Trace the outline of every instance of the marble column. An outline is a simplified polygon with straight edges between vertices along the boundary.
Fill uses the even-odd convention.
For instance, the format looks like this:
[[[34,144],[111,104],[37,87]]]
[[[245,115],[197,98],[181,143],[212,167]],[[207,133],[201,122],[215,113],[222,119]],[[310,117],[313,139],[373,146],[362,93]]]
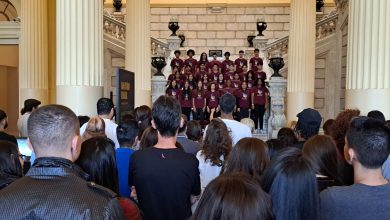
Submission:
[[[149,0],[127,0],[126,11],[127,14],[126,19],[126,49],[125,66],[127,70],[134,72],[135,76],[135,107],[142,105],[147,105],[151,106],[151,64],[150,21],[150,4]]]
[[[378,110],[382,111],[388,120],[390,117],[390,103],[389,101],[390,93],[390,16],[388,13],[390,10],[390,1],[386,0],[377,0],[373,1],[359,0],[354,0],[349,2],[348,46],[348,52],[346,86],[345,108],[356,108],[360,109],[362,115],[366,115],[370,110]]]
[[[48,104],[48,43],[47,45],[48,37],[47,12],[47,0],[30,0],[26,1],[21,1],[21,31],[19,51],[20,66],[19,73],[19,104],[20,108],[23,107],[23,103],[25,99],[33,98],[40,100],[44,104]]]
[[[290,28],[288,56],[287,99],[287,122],[297,120],[296,115],[305,108],[314,108],[314,94],[315,72],[315,41],[316,3],[315,1],[299,0],[292,0],[291,3],[290,24]]]
[[[103,95],[102,77],[103,71],[103,2],[100,0],[57,0],[56,10],[57,12],[56,30],[57,60],[57,77],[56,81],[57,91],[57,103],[64,105],[70,108],[78,115],[96,115],[96,103]]]
[[[277,132],[282,128],[286,126],[285,105],[285,98],[286,94],[287,80],[282,77],[272,77],[269,81],[269,88],[271,100],[271,110],[272,112],[270,120],[272,126],[269,126],[269,131],[271,134],[272,139],[277,137]]]

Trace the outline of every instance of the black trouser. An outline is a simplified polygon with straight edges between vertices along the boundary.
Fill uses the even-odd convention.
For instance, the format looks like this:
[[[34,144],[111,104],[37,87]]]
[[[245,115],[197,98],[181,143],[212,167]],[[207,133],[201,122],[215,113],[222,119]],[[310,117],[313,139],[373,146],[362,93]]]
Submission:
[[[186,115],[187,117],[188,122],[190,119],[191,108],[189,107],[182,107],[182,114]]]
[[[248,118],[249,116],[249,108],[240,108],[240,111],[238,115],[239,115],[239,120],[243,119],[244,118]]]
[[[196,108],[194,112],[193,113],[193,119],[195,120],[204,121],[204,113],[203,108]]]
[[[265,105],[259,105],[255,104],[254,106],[254,110],[253,113],[255,114],[252,114],[255,125],[255,129],[258,129],[258,124],[260,125],[260,129],[263,129],[263,121],[265,110]]]

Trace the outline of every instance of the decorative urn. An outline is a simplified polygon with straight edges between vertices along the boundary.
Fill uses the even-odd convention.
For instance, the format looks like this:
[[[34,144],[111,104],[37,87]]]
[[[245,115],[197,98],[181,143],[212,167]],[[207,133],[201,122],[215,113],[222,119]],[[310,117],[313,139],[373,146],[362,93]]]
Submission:
[[[264,19],[265,18],[262,18],[258,19],[258,20],[256,24],[257,24],[257,31],[259,32],[257,36],[264,36],[262,32],[266,30],[267,28],[267,24]]]
[[[172,17],[174,18],[171,18],[169,22],[168,27],[172,32],[173,33],[169,36],[177,36],[176,33],[177,29],[178,31],[180,27],[179,24],[178,19],[176,17]]]
[[[249,47],[254,47],[253,41],[255,38],[256,37],[254,33],[252,32],[247,36],[247,40],[249,44]]]
[[[157,69],[157,73],[154,74],[154,76],[164,76],[163,72],[162,74],[162,69],[166,66],[166,62],[164,57],[155,56],[157,57],[152,57],[152,63],[151,63],[153,67]]]
[[[178,36],[180,39],[181,40],[180,47],[185,47],[183,45],[186,39],[186,38],[183,32],[179,32]]]
[[[122,1],[120,0],[113,0],[113,6],[115,7],[116,11],[116,12],[120,12],[122,7]]]
[[[270,67],[274,70],[274,74],[270,77],[281,77],[283,76],[279,74],[279,70],[283,68],[285,64],[283,59],[280,55],[276,55],[278,56],[275,56],[271,58],[270,57],[269,67]]]

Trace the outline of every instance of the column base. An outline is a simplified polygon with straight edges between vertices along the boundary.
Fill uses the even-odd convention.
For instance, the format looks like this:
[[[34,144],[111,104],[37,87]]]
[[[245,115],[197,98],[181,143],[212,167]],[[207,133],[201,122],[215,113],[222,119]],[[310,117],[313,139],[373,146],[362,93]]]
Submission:
[[[46,89],[38,89],[24,88],[20,88],[19,93],[19,109],[23,108],[24,104],[24,101],[27,99],[36,99],[40,101],[41,101],[42,105],[44,105],[49,104],[48,99],[48,90]]]
[[[57,86],[57,96],[56,94],[57,103],[65,106],[69,108],[74,111],[76,115],[86,115],[90,116],[97,115],[96,103],[99,99],[103,97],[103,87],[97,86]]]
[[[307,108],[314,108],[314,92],[287,92],[287,121],[288,127],[291,122],[292,121],[296,121],[297,119],[296,115],[303,110]]]
[[[388,121],[390,118],[390,102],[388,102],[390,95],[390,89],[374,89],[350,90],[346,89],[345,104],[345,109],[359,109],[362,115],[367,115],[368,112],[374,110],[378,110],[382,112]]]

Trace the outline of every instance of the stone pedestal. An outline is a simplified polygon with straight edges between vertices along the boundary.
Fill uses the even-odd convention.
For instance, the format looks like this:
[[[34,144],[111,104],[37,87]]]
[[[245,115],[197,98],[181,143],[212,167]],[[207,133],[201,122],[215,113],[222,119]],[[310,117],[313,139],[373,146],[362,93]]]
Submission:
[[[390,16],[385,16],[390,8],[390,2],[386,0],[369,1],[363,0],[354,0],[349,2],[348,46],[348,52],[346,84],[345,108],[358,108],[363,116],[372,110],[378,110],[382,111],[388,120],[390,117],[390,102],[388,101],[390,96],[390,67],[389,63],[390,49]]]
[[[269,86],[271,101],[271,116],[270,118],[271,126],[269,126],[269,130],[271,138],[276,138],[277,134],[278,131],[282,128],[286,126],[286,119],[285,112],[286,106],[285,99],[286,95],[287,81],[285,78],[281,77],[272,77],[269,81]]]
[[[57,30],[56,35],[56,71],[57,103],[67,106],[71,109],[78,115],[96,115],[96,104],[99,98],[103,97],[103,86],[102,82],[103,66],[103,4],[101,0],[80,1],[78,0],[57,0],[56,5],[56,26]]]
[[[262,36],[256,36],[254,40],[253,38],[253,43],[255,50],[256,48],[259,49],[261,52],[263,49],[263,52],[266,46],[268,41],[268,39],[266,37]]]
[[[152,79],[152,103],[159,97],[162,95],[165,95],[165,93],[167,82],[166,78],[163,76],[153,76]]]
[[[25,99],[33,98],[40,100],[44,104],[48,104],[48,43],[47,8],[47,0],[29,0],[27,1],[21,1],[21,31],[19,53],[20,66],[19,77],[19,110],[22,106]]]

